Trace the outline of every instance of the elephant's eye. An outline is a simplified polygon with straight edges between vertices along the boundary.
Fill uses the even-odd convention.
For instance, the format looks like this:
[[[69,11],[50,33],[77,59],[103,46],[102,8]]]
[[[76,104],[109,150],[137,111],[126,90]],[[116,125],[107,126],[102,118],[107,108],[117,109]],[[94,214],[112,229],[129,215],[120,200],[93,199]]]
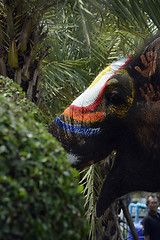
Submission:
[[[107,104],[109,103],[115,105],[119,105],[124,103],[124,99],[121,94],[117,91],[115,91],[117,90],[113,91],[109,94],[106,96]]]

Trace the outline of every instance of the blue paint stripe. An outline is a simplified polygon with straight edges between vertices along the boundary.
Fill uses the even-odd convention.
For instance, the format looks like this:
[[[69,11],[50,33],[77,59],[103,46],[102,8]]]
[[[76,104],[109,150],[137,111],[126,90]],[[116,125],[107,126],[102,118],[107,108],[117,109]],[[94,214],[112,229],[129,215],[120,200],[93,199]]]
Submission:
[[[100,128],[91,128],[79,126],[67,124],[62,121],[61,121],[59,117],[58,116],[55,120],[56,123],[62,128],[70,132],[81,134],[89,136],[98,134],[100,130]]]

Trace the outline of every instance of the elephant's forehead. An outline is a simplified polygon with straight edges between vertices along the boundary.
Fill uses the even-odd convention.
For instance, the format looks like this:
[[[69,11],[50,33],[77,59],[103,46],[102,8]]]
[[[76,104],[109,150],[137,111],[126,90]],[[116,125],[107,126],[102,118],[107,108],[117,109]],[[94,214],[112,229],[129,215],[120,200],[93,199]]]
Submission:
[[[130,61],[131,61],[131,58],[124,58],[112,63],[111,65],[107,67],[101,72],[99,74],[88,88],[77,98],[76,98],[70,106],[71,109],[79,110],[83,107],[83,111],[92,111],[101,103],[103,95],[104,90],[109,80],[113,75],[119,71]]]

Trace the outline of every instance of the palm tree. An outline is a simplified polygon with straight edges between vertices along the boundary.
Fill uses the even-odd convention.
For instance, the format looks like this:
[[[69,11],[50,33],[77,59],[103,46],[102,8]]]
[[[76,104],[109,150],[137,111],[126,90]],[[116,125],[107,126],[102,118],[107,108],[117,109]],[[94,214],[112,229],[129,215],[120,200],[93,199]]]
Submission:
[[[0,53],[0,74],[11,78],[23,88],[28,98],[39,106],[41,106],[42,96],[44,89],[48,89],[45,95],[45,101],[50,112],[54,115],[56,111],[61,111],[61,105],[69,103],[79,92],[83,91],[85,87],[103,67],[117,57],[126,54],[134,49],[134,45],[140,40],[141,34],[132,29],[132,35],[125,27],[117,28],[118,20],[115,14],[116,9],[113,5],[114,13],[109,10],[108,5],[112,6],[112,0],[109,5],[107,1],[94,1],[72,0],[64,1],[60,0],[48,1],[36,0],[30,1],[22,0],[1,0],[0,3]],[[137,37],[138,33],[139,35],[138,40],[132,41],[133,35]],[[39,86],[41,81],[43,77],[43,85]],[[68,87],[70,83],[72,91]],[[48,60],[45,57],[49,54]],[[78,78],[78,87],[76,87]]]
[[[59,2],[60,5],[60,1],[49,1],[35,0],[31,1],[21,0],[1,0],[0,3],[0,74],[6,77],[9,77],[22,87],[26,94],[27,98],[34,102],[39,106],[41,105],[42,96],[43,88],[39,86],[42,78],[42,74],[40,68],[42,62],[49,52],[49,46],[45,42],[46,37],[49,29],[44,29],[43,18],[49,8],[51,12]]]
[[[159,27],[158,10],[159,2],[154,0],[152,4],[146,4],[147,1],[116,1],[97,0],[91,1],[78,0],[58,1],[54,0],[50,1],[35,0],[31,1],[21,0],[0,0],[0,53],[0,74],[11,78],[16,82],[21,85],[27,96],[31,100],[40,105],[42,93],[46,86],[48,93],[44,95],[52,114],[56,111],[53,102],[55,97],[60,100],[55,102],[61,102],[62,98],[65,105],[76,95],[83,90],[94,77],[104,66],[112,61],[119,56],[131,54],[140,41],[151,33],[156,31]],[[64,95],[64,90],[69,82],[73,91],[68,90]],[[44,85],[38,90],[42,77]],[[77,88],[75,79],[80,83]],[[41,71],[43,62],[43,76]],[[45,57],[50,53],[48,60]],[[146,7],[151,5],[153,8]]]

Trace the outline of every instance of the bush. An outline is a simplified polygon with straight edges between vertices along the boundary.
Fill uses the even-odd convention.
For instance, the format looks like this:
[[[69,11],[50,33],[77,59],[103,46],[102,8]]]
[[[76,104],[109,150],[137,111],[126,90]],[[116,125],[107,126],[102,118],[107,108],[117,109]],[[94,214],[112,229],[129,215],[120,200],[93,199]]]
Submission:
[[[1,228],[0,233],[0,239],[11,240],[68,240],[84,240],[86,236],[86,222],[83,217],[83,206],[80,187],[78,183],[77,171],[71,168],[66,160],[66,155],[64,151],[57,141],[53,138],[41,124],[35,121],[32,115],[24,112],[7,98],[1,95],[0,96],[0,159],[0,224]]]
[[[11,79],[10,79],[7,77],[0,76],[0,93],[2,93],[5,97],[10,98],[11,102],[13,102],[18,106],[24,111],[27,112],[31,112],[36,120],[40,122],[46,123],[45,122],[45,118],[44,116],[37,106],[32,102],[28,100],[25,96],[25,92],[22,91],[22,88]]]

